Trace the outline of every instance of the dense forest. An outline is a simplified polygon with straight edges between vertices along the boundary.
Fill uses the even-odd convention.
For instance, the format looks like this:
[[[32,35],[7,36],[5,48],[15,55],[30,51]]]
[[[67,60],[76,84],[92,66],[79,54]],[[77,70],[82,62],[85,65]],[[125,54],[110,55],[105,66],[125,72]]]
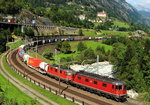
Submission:
[[[11,36],[10,35],[11,33],[9,29],[7,30],[0,29],[0,54],[6,50],[6,45],[7,41],[11,40]]]
[[[19,12],[23,7],[23,2],[22,4],[21,0],[0,0],[0,6],[1,4],[0,9],[0,13],[7,14],[14,14],[19,13]]]
[[[115,73],[117,77],[118,78],[128,83],[128,89],[133,89],[137,91],[138,92],[146,92],[144,98],[146,101],[150,101],[150,40],[148,39],[144,39],[140,38],[136,39],[116,38],[112,38],[104,41],[103,42],[103,43],[114,46],[113,47],[113,52],[112,50],[111,55],[110,62],[114,65]]]

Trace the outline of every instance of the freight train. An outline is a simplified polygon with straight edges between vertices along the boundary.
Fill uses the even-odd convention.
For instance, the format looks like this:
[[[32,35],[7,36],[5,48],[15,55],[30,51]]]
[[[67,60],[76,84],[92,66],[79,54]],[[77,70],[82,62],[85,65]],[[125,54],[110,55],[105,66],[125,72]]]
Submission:
[[[108,98],[114,99],[117,101],[122,101],[120,102],[126,101],[127,95],[126,83],[122,81],[112,78],[105,77],[100,75],[90,73],[83,71],[77,71],[79,72],[70,69],[66,69],[61,67],[59,70],[59,67],[56,65],[51,65],[47,63],[46,63],[41,60],[37,58],[32,57],[26,53],[27,48],[32,47],[30,46],[35,46],[35,43],[36,42],[25,45],[21,45],[18,49],[18,55],[21,60],[28,66],[41,73],[58,79],[59,76],[61,80],[61,81],[66,82],[66,83],[76,87],[79,88],[83,89],[92,93],[98,94],[99,95],[104,96]],[[56,40],[47,40],[43,41],[40,43],[45,42],[51,42]]]

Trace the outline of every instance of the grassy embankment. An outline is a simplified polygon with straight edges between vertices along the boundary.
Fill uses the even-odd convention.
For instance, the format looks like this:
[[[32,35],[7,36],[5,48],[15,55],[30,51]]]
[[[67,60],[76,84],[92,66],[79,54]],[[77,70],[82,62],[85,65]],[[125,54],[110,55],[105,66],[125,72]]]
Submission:
[[[8,99],[12,99],[16,100],[16,102],[20,105],[25,105],[23,104],[27,105],[31,105],[34,101],[36,104],[34,105],[42,105],[34,99],[33,99],[27,95],[23,92],[21,91],[11,83],[10,84],[9,80],[5,79],[0,73],[0,86],[4,91],[5,95]],[[5,64],[5,68],[7,66],[9,66]]]
[[[25,105],[23,104],[27,105],[31,105],[33,103],[37,103],[34,105],[42,105],[34,99],[33,99],[20,90],[15,86],[11,83],[10,82],[10,81],[5,78],[0,74],[0,86],[3,90],[5,94],[5,95],[8,99],[12,99],[16,100],[16,102],[20,105]],[[2,58],[4,65],[5,69],[8,70],[8,69],[10,70],[9,66],[6,64],[6,57],[4,57]],[[20,45],[18,44],[22,44],[24,43],[19,41],[15,43],[14,46],[13,46],[9,44],[11,48],[15,48],[16,47]]]
[[[90,36],[88,37],[92,36],[90,37],[94,36],[93,37],[108,36],[116,35],[117,36],[128,36],[132,33],[127,31],[126,32],[122,31],[116,31],[106,30],[96,31],[92,29],[81,29],[83,30],[83,34],[86,36]],[[124,22],[122,22],[118,20],[115,20],[113,21],[114,25],[115,26],[127,28],[130,28],[130,25]],[[99,25],[101,23],[94,23],[95,26]]]
[[[29,86],[30,87],[31,87],[38,92],[50,99],[61,105],[76,105],[76,104],[72,102],[62,98],[58,96],[53,94],[54,93],[51,93],[44,89],[40,87],[39,87],[32,83],[28,81],[19,75],[14,71],[10,68],[6,62],[6,57],[3,57],[3,59],[4,65],[8,72],[13,76],[23,83]],[[16,44],[14,45],[10,45],[14,47],[12,48],[18,47],[20,45],[18,44],[18,46]],[[18,43],[22,43],[23,42],[16,42]],[[18,97],[17,93],[16,96],[17,97]],[[11,91],[10,93],[12,94]]]
[[[96,31],[92,29],[82,29],[83,35],[87,36],[91,37],[89,36],[93,37],[97,37],[98,36]]]
[[[102,33],[102,35],[107,36],[115,35],[116,36],[129,36],[131,34],[128,32],[116,31],[103,30],[99,33]]]
[[[113,21],[114,25],[121,27],[128,28],[130,28],[130,25],[128,23],[122,22],[118,20],[115,20]]]
[[[22,40],[16,40],[18,41],[14,42],[7,43],[7,47],[8,45],[10,49],[14,49],[19,47],[21,45],[26,43]]]
[[[107,30],[103,30],[96,32],[96,31],[92,29],[88,29],[87,31],[87,29],[83,29],[83,33],[85,36],[92,37],[103,37],[101,36],[105,37],[112,36],[112,35],[119,36],[128,36],[132,33],[130,32],[116,31]]]

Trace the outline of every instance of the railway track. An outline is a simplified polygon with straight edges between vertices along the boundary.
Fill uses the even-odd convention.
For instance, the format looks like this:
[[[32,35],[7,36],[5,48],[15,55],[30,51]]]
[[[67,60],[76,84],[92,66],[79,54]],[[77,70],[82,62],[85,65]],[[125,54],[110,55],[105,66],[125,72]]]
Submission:
[[[62,92],[63,94],[70,95],[75,98],[79,100],[81,100],[84,102],[81,104],[96,105],[134,105],[128,102],[123,103],[112,101],[114,100],[107,99],[103,97],[97,96],[99,95],[92,94],[88,92],[84,91],[80,89],[75,88],[71,86],[66,85],[68,84],[61,83],[60,87],[58,84],[58,81],[55,80],[43,75],[28,67],[23,63],[21,61],[18,57],[17,54],[17,50],[16,50],[12,52],[8,55],[8,59],[11,65],[13,65],[18,71],[23,73],[23,75],[31,78],[34,78],[34,80],[38,81],[38,82],[43,84],[47,87],[55,88],[58,92],[59,90],[64,90],[64,89],[66,90]]]
[[[56,105],[60,105],[50,100],[46,97],[45,97],[42,95],[38,93],[29,87],[25,85],[9,74],[3,65],[2,58],[5,54],[6,56],[6,53],[4,53],[4,54],[0,56],[0,65],[1,65],[0,69],[0,73],[7,79],[8,79],[8,81],[12,83],[12,84],[18,88],[23,92],[30,96],[31,98],[35,99],[39,102],[44,105],[49,105],[51,104]]]

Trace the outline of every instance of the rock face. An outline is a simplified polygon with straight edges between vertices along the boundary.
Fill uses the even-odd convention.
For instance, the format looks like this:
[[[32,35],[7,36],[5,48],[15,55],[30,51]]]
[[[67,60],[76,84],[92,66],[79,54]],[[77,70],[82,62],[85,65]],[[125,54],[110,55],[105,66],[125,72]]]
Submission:
[[[128,89],[127,94],[130,98],[136,99],[137,98],[139,94],[133,90],[129,90]]]
[[[49,25],[53,26],[53,23],[47,18],[40,17],[27,10],[22,10],[19,15],[16,16],[17,21],[19,21],[21,23],[28,24],[32,24],[32,20],[36,20],[36,24],[41,25]]]

